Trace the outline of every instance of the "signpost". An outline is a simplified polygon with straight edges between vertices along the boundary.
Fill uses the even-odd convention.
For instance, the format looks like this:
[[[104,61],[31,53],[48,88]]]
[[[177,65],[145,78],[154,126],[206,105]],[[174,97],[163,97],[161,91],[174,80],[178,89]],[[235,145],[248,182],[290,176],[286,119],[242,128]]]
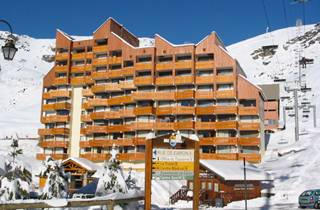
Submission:
[[[145,210],[151,210],[151,180],[164,180],[168,181],[175,180],[189,180],[194,182],[193,192],[193,209],[198,209],[199,205],[199,194],[200,190],[199,177],[199,143],[198,139],[192,139],[184,137],[179,134],[169,134],[151,138],[146,140],[146,158],[145,181]]]

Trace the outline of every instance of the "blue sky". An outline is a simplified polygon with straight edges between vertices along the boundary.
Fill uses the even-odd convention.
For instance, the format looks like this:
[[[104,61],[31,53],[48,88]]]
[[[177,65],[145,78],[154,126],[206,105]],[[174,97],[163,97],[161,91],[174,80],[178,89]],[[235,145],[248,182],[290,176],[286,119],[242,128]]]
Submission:
[[[12,25],[15,33],[25,34],[38,38],[54,38],[56,27],[72,35],[90,35],[107,17],[112,16],[137,36],[142,37],[153,37],[156,32],[173,43],[197,42],[212,31],[216,31],[226,45],[240,41],[265,32],[267,24],[263,7],[263,0],[159,0],[107,0],[57,0],[53,1],[39,0],[14,1],[6,0],[2,0],[0,6],[0,19],[7,19]],[[287,26],[284,16],[282,0],[264,0],[270,24],[271,30],[282,28]],[[320,0],[310,0],[305,6],[307,24],[312,23],[320,22]],[[297,18],[302,16],[302,5],[295,5],[291,4],[291,0],[284,0],[288,19],[288,23],[290,26],[294,25]],[[0,24],[0,30],[7,30],[6,25]]]

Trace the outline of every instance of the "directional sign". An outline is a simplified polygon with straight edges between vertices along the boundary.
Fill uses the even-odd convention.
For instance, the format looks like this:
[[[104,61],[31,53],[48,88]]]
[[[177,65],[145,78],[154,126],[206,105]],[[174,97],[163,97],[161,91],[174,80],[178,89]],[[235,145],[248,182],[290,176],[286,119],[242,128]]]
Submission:
[[[152,173],[152,179],[157,180],[193,180],[194,173],[192,172],[194,171],[157,171]]]
[[[180,161],[187,162],[193,162],[194,160],[194,150],[190,149],[164,149],[154,148],[153,151],[153,157],[152,157],[154,161],[170,161],[177,162],[175,161],[182,162]]]
[[[154,161],[152,167],[154,171],[158,170],[163,171],[192,171],[194,170],[194,166],[193,162],[177,162],[159,161]]]

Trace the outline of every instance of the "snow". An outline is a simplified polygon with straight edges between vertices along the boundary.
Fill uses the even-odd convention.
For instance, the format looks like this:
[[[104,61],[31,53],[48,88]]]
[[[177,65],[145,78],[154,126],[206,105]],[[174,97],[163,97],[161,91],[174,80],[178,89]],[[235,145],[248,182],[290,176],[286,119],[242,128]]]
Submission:
[[[216,160],[200,160],[200,164],[211,171],[215,173],[224,179],[224,180],[229,181],[243,180],[243,176],[244,170],[243,163],[242,161]],[[256,181],[260,180],[258,181],[273,180],[270,176],[270,174],[266,173],[261,169],[258,168],[252,164],[246,163],[246,174],[247,180]]]
[[[90,171],[96,171],[101,168],[102,167],[100,167],[96,164],[92,162],[89,160],[83,158],[75,157],[69,157],[69,158],[63,161],[63,163],[68,161],[71,160],[77,163],[85,168]]]
[[[155,46],[155,40],[152,38],[145,37],[141,37],[140,39],[139,37],[139,46],[140,48],[153,47]]]

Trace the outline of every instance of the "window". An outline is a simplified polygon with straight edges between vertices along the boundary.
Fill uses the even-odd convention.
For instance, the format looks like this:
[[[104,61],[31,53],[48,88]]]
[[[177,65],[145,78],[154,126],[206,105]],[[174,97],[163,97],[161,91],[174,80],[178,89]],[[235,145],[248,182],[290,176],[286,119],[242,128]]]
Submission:
[[[203,61],[209,61],[214,59],[214,57],[213,53],[208,53],[210,54],[200,54],[196,55],[196,59],[198,62]]]
[[[256,105],[256,100],[254,99],[243,99],[239,100],[239,102],[240,106],[245,107],[255,107]]]
[[[173,56],[171,55],[167,55],[163,56],[158,56],[158,62],[161,62],[159,63],[164,62],[172,62],[173,60]]]
[[[219,106],[232,106],[236,105],[236,100],[232,99],[218,99],[216,104]]]
[[[163,77],[172,76],[172,71],[160,71],[162,72],[158,72],[158,77]]]
[[[208,182],[207,184],[207,188],[208,190],[212,190],[212,182]]]
[[[95,57],[95,58],[99,59],[103,59],[107,57],[107,53],[98,53],[100,54],[96,54]]]
[[[259,137],[259,131],[240,131],[240,137]]]
[[[240,150],[241,153],[252,154],[258,154],[260,150],[259,151],[259,147],[255,146],[242,146]]]
[[[95,70],[98,71],[103,71],[107,70],[107,66],[97,66]]]
[[[190,54],[179,54],[175,56],[175,59],[177,62],[182,61],[191,60],[192,59],[192,55]]]
[[[116,51],[111,51],[110,54],[111,57],[121,57],[122,55],[122,50],[114,50]]]
[[[100,46],[101,45],[107,45],[108,43],[108,39],[97,39],[99,40],[95,40],[96,45]]]
[[[127,60],[129,61],[124,61],[123,65],[125,66],[123,67],[132,67],[134,64],[132,60]]]
[[[206,189],[206,182],[201,182],[201,188],[202,190]]]
[[[212,100],[198,100],[198,106],[200,107],[204,107],[213,106],[214,105],[214,101]]]
[[[152,59],[151,55],[140,55],[142,56],[138,56],[137,55],[136,60],[137,63],[144,62],[151,62],[152,60]]]
[[[217,120],[218,122],[229,121],[235,121],[236,119],[236,115],[232,114],[228,114],[226,115],[217,115]]]
[[[140,71],[136,72],[136,77],[142,77],[151,76],[151,71]]]
[[[201,149],[202,149],[202,153],[215,153],[215,147],[213,146],[202,146]]]
[[[234,130],[217,130],[216,133],[216,137],[235,137],[236,135],[236,131]]]
[[[178,101],[177,104],[181,106],[186,106],[191,107],[189,106],[194,106],[195,103],[194,100],[181,100],[183,101]]]
[[[218,145],[217,148],[217,153],[236,153],[237,151],[237,147],[232,145]]]
[[[232,90],[233,88],[233,84],[218,84],[217,86],[217,90]]]
[[[121,64],[116,64],[114,65],[109,65],[109,69],[112,70],[121,69],[122,68]]]
[[[200,69],[202,70],[199,69],[197,70],[196,71],[196,75],[199,76],[212,76],[213,74],[213,69]]]
[[[220,75],[222,76],[225,75],[232,75],[233,73],[233,69],[232,68],[230,69],[217,69],[217,75],[221,76]]]
[[[175,102],[173,101],[159,101],[158,104],[159,107],[171,107],[175,105]]]
[[[259,116],[253,115],[255,116],[240,116],[240,120],[241,122],[245,122],[252,123],[259,122]]]
[[[191,69],[186,69],[182,70],[176,70],[176,76],[187,76],[191,75]]]
[[[197,89],[199,90],[197,91],[213,91],[213,85],[199,85]]]
[[[85,52],[85,48],[73,48],[73,51],[71,52],[76,53],[84,53]]]

